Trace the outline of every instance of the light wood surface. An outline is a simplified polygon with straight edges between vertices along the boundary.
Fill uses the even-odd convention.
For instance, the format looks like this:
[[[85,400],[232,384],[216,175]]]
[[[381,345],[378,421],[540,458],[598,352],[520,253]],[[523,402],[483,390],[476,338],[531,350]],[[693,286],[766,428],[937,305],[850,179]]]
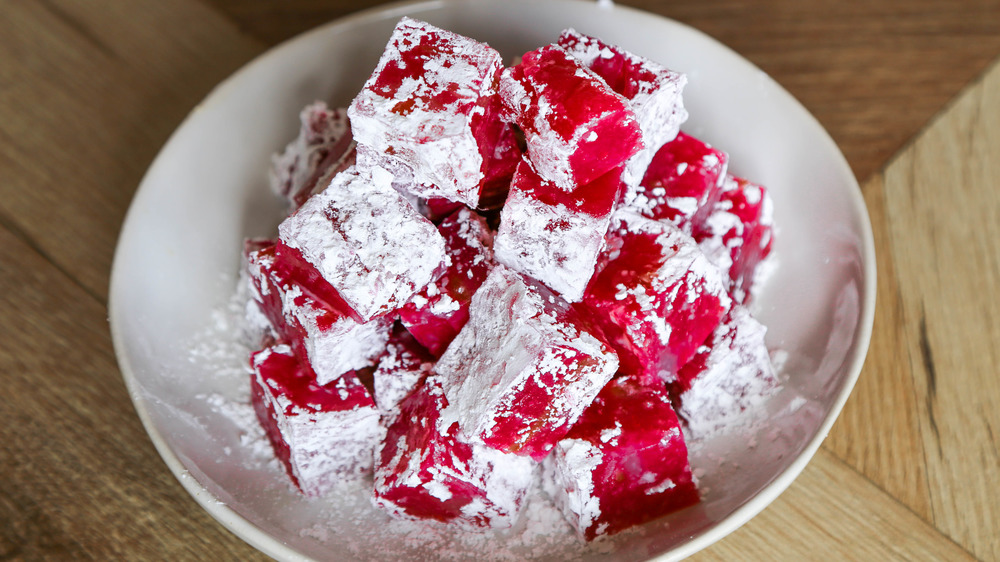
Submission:
[[[878,301],[872,346],[856,390],[819,453],[792,487],[757,518],[693,559],[715,560],[808,559],[1000,560],[1000,276],[1000,3],[995,0],[675,0],[625,2],[691,24],[718,38],[766,70],[805,104],[833,135],[859,177],[874,227],[879,270]],[[109,1],[7,0],[0,19],[0,342],[3,397],[0,409],[0,559],[261,559],[265,558],[212,520],[184,491],[155,452],[132,407],[114,359],[106,318],[108,274],[122,218],[144,170],[184,115],[219,81],[273,44],[334,17],[380,3],[296,0],[115,0]]]

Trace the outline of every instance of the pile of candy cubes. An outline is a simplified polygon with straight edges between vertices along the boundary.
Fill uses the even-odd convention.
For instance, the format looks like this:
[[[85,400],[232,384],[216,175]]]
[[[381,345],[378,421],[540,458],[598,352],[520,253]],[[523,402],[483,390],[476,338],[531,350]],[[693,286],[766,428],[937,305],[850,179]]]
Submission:
[[[291,207],[275,239],[245,242],[246,271],[252,297],[247,309],[260,340],[250,359],[252,403],[280,461],[302,494],[321,497],[342,479],[368,479],[375,504],[396,517],[442,522],[468,529],[510,527],[535,488],[544,491],[586,541],[638,525],[700,501],[684,435],[720,428],[777,388],[761,326],[745,308],[772,244],[771,203],[765,188],[729,174],[727,154],[679,130],[687,117],[681,98],[686,76],[595,38],[568,29],[552,44],[524,54],[509,68],[489,45],[406,17],[398,23],[373,74],[347,109],[330,109],[320,101],[302,110],[300,135],[272,161],[272,187]]]

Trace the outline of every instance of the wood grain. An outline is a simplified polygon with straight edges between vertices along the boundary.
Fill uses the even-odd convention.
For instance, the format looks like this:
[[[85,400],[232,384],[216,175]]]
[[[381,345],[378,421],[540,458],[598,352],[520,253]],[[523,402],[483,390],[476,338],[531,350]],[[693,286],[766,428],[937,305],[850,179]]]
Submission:
[[[113,2],[101,10],[91,9],[88,3],[48,1],[6,1],[0,24],[0,118],[0,166],[5,181],[0,182],[0,220],[93,294],[104,299],[117,232],[132,195],[147,166],[178,123],[215,84],[263,49],[262,45],[240,34],[230,23],[198,2]]]
[[[253,559],[262,557],[215,522],[182,489],[157,454],[134,411],[117,368],[106,327],[106,312],[103,305],[32,249],[4,230],[0,230],[0,307],[6,321],[0,323],[0,370],[3,374],[4,399],[0,401],[0,419],[4,419],[0,451],[0,560],[74,559],[200,559],[209,550],[228,558]]]
[[[907,321],[903,331],[919,411],[934,524],[982,559],[1000,559],[1000,509],[994,492],[1000,487],[1000,379],[997,375],[1000,353],[1000,227],[1000,123],[1000,63],[969,89],[885,170],[885,189],[893,258],[899,277],[899,295]]]
[[[753,520],[709,549],[691,558],[695,561],[824,560],[975,560],[972,556],[932,526],[828,452],[821,450],[795,482],[782,496]]]
[[[825,446],[981,559],[1000,559],[1000,514],[993,491],[1000,487],[1000,384],[997,374],[1000,309],[996,299],[1000,285],[1000,195],[995,188],[1000,177],[1000,67],[1000,60],[940,115],[865,189],[879,252],[879,299],[873,345],[856,391]]]

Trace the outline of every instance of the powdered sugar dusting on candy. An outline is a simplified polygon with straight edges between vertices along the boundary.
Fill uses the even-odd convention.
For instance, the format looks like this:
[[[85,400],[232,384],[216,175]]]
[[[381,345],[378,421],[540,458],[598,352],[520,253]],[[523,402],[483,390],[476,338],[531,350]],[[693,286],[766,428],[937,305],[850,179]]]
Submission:
[[[540,176],[530,161],[524,159],[519,165],[513,179],[509,196],[502,212],[501,222],[496,239],[496,254],[498,260],[520,272],[539,280],[571,302],[579,301],[595,269],[597,261],[611,217],[611,212],[621,193],[620,169],[615,169],[587,185],[570,192],[560,189]]]
[[[469,321],[438,363],[435,370],[443,376],[443,385],[450,404],[444,414],[445,419],[458,422],[460,428],[470,439],[503,450],[541,459],[567,431],[619,366],[616,355],[591,333],[571,305],[550,291],[502,265],[497,265],[473,298]]]
[[[500,80],[500,92],[507,118],[519,126],[525,135],[528,156],[542,177],[567,190],[572,190],[574,186],[587,184],[620,165],[642,147],[641,133],[634,113],[621,95],[611,90],[604,81],[557,45],[549,45],[525,54],[520,64],[505,70]]]
[[[359,166],[366,168],[388,162],[385,167],[404,166],[412,176],[411,192],[422,197],[439,196],[474,207],[478,205],[480,189],[501,136],[510,132],[494,117],[499,108],[496,85],[502,66],[501,55],[487,45],[410,18],[403,18],[396,27],[387,47],[370,79],[353,102],[349,110],[357,142],[369,149],[360,154]]]
[[[691,361],[681,369],[677,381],[672,385],[681,402],[680,413],[685,419],[692,435],[705,436],[735,424],[743,425],[752,424],[767,414],[763,407],[765,400],[779,390],[779,381],[773,369],[764,339],[766,329],[752,317],[745,307],[736,305]]]
[[[270,177],[272,190],[287,200],[293,208],[297,208],[317,189],[326,185],[318,185],[326,174],[353,157],[354,146],[346,109],[331,109],[321,100],[305,107],[300,114],[301,127],[298,136],[279,154],[273,156]]]
[[[527,53],[517,66],[502,71],[498,54],[486,45],[405,17],[396,27],[378,66],[350,108],[352,133],[342,111],[317,103],[303,110],[300,136],[273,160],[277,190],[297,210],[279,226],[279,240],[248,243],[251,300],[240,306],[255,353],[227,375],[237,382],[232,391],[199,393],[206,409],[248,429],[223,449],[220,467],[235,455],[248,471],[285,469],[305,495],[289,492],[286,527],[298,528],[300,538],[347,555],[394,559],[409,558],[518,560],[559,554],[570,560],[607,554],[637,554],[634,538],[650,530],[642,523],[699,501],[674,403],[682,410],[695,447],[751,417],[777,386],[759,325],[725,291],[742,301],[770,244],[771,206],[764,189],[739,179],[719,188],[727,157],[719,150],[660,162],[663,180],[637,185],[654,153],[679,139],[708,146],[677,131],[686,114],[680,97],[685,77],[600,40],[567,30],[555,44]],[[674,217],[644,213],[663,202]],[[699,179],[694,190],[674,177]],[[224,353],[201,346],[202,356]],[[496,264],[491,246],[496,224]]]
[[[641,179],[655,152],[665,143],[670,141],[677,135],[681,125],[686,121],[688,114],[683,105],[682,92],[687,80],[685,75],[668,69],[662,65],[590,36],[568,29],[561,34],[558,43],[586,67],[596,73],[615,91],[627,99],[641,131],[643,147],[628,160],[623,178],[632,191]],[[631,190],[627,198],[631,198]]]
[[[378,412],[372,399],[353,371],[342,376],[329,385],[319,386],[307,364],[302,364],[288,345],[279,344],[254,353],[251,358],[254,374],[251,380],[251,396],[253,405],[278,456],[295,482],[306,495],[317,496],[325,494],[338,479],[371,471],[373,449],[382,436]]]
[[[587,289],[584,302],[594,313],[595,318],[603,327],[619,355],[624,372],[640,375],[651,381],[672,379],[678,367],[687,362],[704,339],[715,329],[730,303],[720,272],[708,262],[692,238],[669,223],[650,220],[630,212],[618,211],[611,228],[605,261]]]
[[[279,233],[282,241],[302,254],[338,292],[346,303],[364,320],[393,311],[433,279],[447,263],[444,240],[432,223],[423,217],[389,185],[363,178],[352,168],[336,176],[328,188],[310,199],[297,211],[279,225]]]

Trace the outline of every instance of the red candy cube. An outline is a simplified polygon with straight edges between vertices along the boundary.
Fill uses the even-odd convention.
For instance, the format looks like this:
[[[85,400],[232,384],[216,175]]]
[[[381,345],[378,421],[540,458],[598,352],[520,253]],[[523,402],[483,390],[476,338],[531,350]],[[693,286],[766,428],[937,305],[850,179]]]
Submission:
[[[316,102],[303,109],[300,115],[301,127],[298,137],[279,154],[273,156],[270,181],[273,191],[288,200],[294,210],[299,207],[312,195],[327,186],[334,175],[353,164],[355,156],[355,148],[346,109],[329,109],[324,102]]]
[[[610,89],[603,80],[558,46],[550,45],[525,54],[520,64],[504,71],[500,85],[500,92],[506,112],[505,116],[524,131],[528,156],[541,176],[563,189],[572,190],[577,186],[587,184],[623,164],[642,147],[642,135],[634,113],[625,98]]]
[[[399,310],[400,319],[409,332],[435,356],[440,356],[465,324],[468,318],[468,309],[472,296],[481,284],[494,264],[492,248],[493,236],[484,218],[465,207],[446,217],[438,227],[445,240],[450,265],[440,277],[426,286]]]
[[[543,458],[564,435],[618,368],[618,361],[614,352],[595,335],[596,329],[570,304],[543,286],[502,265],[496,265],[471,301],[469,321],[436,364],[435,371],[442,376],[446,395],[450,404],[443,418],[457,421],[463,434],[473,441],[507,452],[529,456],[537,460]]]
[[[385,438],[375,457],[375,503],[398,517],[448,522],[466,528],[499,528],[511,526],[520,510],[533,478],[534,464],[530,459],[502,453],[483,446],[469,444],[460,438],[457,425],[441,422],[440,413],[447,403],[438,376],[430,375],[399,405],[399,413],[388,426]]]
[[[290,343],[299,355],[307,359],[315,372],[319,384],[326,384],[336,379],[346,372],[372,365],[384,348],[390,325],[389,318],[377,318],[367,322],[360,322],[350,310],[322,280],[310,278],[308,265],[296,263],[285,256],[290,250],[286,248],[284,253],[278,254],[278,243],[257,241],[247,243],[247,269],[252,296],[280,339]]]
[[[384,353],[379,360],[378,366],[373,375],[374,399],[384,419],[397,412],[399,403],[432,371],[436,359],[416,341],[414,337],[399,325],[395,325],[391,333]]]
[[[364,321],[393,312],[439,275],[447,263],[444,240],[434,225],[420,214],[391,185],[388,177],[361,177],[353,167],[335,176],[328,188],[309,199],[306,203],[279,225],[280,241],[300,254],[336,291],[352,310]]]
[[[610,220],[612,210],[624,190],[620,168],[616,168],[588,184],[580,186],[571,191],[564,190],[541,177],[529,160],[522,160],[514,176],[507,201],[503,209],[495,247],[497,260],[542,282],[571,302],[579,301],[594,270]]]
[[[697,348],[717,326],[730,304],[720,272],[704,256],[692,238],[669,223],[653,221],[629,212],[617,212],[608,235],[608,247],[598,274],[593,277],[583,301],[592,309],[609,342],[618,352],[624,374],[640,375],[648,384],[673,380],[679,367],[691,359]]]
[[[352,370],[325,387],[318,384],[308,364],[301,362],[288,345],[279,344],[252,354],[251,398],[254,408],[278,457],[295,483],[305,495],[322,496],[340,479],[371,472],[374,447],[382,435],[378,412],[370,395]]]
[[[349,112],[357,143],[368,149],[359,153],[359,168],[367,170],[380,167],[397,176],[411,178],[410,191],[421,197],[438,196],[477,207],[483,187],[494,189],[509,178],[519,157],[512,130],[497,117],[501,107],[496,87],[502,67],[500,54],[485,44],[410,18],[403,18],[397,25],[375,70],[351,105]]]
[[[569,28],[561,34],[558,44],[589,69],[596,73],[615,91],[627,99],[639,125],[642,135],[643,149],[630,158],[625,168],[624,178],[632,189],[643,176],[645,170],[657,150],[676,136],[682,123],[687,119],[688,115],[683,106],[682,91],[686,83],[686,77],[655,62]]]
[[[645,385],[638,377],[622,376],[609,382],[543,464],[543,480],[545,488],[580,535],[587,540],[603,535],[616,533],[632,526],[644,523],[699,502],[699,495],[693,480],[686,447],[677,418],[662,385]]]
[[[735,302],[748,303],[751,297],[761,264],[770,253],[773,233],[773,205],[766,189],[745,179],[733,176],[727,176],[721,190],[718,202],[712,208],[705,220],[696,226],[694,235],[705,254],[728,276],[729,291]]]
[[[778,390],[779,381],[773,370],[765,340],[766,328],[754,319],[745,307],[736,304],[720,325],[699,349],[695,357],[680,369],[677,380],[668,386],[679,404],[678,413],[684,418],[693,435],[703,435],[735,423],[745,426],[747,422],[766,414],[762,407],[764,400]]]
[[[694,225],[704,220],[718,200],[728,164],[728,155],[681,131],[674,140],[662,146],[653,158],[628,208],[646,217],[656,220],[667,220],[690,234]]]

